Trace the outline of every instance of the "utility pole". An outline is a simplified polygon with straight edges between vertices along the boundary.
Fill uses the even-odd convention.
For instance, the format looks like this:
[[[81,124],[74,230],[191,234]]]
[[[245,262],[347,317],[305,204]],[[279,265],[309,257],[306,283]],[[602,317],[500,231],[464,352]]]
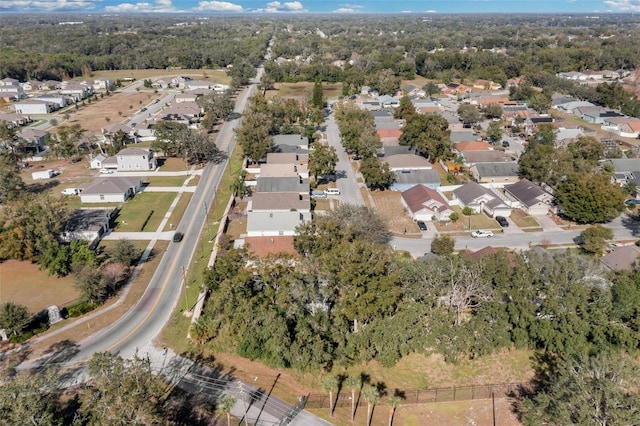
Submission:
[[[207,225],[209,241],[210,242],[212,241],[211,230],[209,220],[209,215],[208,208],[206,202],[207,201],[203,201],[203,205],[205,216],[206,221]]]
[[[188,295],[187,290],[187,284],[185,267],[181,265],[181,271],[183,279],[183,288],[185,300],[185,313],[188,313],[189,311]]]

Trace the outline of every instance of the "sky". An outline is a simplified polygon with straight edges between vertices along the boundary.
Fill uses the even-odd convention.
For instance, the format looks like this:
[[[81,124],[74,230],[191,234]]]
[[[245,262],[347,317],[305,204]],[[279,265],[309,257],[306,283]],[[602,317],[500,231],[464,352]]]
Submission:
[[[338,14],[361,13],[577,13],[591,14],[640,12],[640,0],[446,0],[297,0],[293,1],[241,0],[220,1],[214,0],[0,0],[0,26],[2,22],[2,14],[10,12],[46,13],[57,12],[111,13],[175,13],[179,12],[194,13],[334,13]]]

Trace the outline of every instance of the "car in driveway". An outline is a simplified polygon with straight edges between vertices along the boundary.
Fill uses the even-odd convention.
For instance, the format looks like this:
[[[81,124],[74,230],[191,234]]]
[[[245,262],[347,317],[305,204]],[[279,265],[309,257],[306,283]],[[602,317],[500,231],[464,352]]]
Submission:
[[[490,238],[494,235],[492,231],[488,230],[476,230],[472,232],[471,235],[474,238]]]
[[[496,216],[495,219],[501,227],[507,227],[509,226],[509,222],[508,221],[504,216]]]
[[[425,222],[421,220],[416,221],[417,225],[421,231],[427,231],[428,228]]]
[[[629,199],[625,201],[625,203],[627,206],[632,205],[636,205],[640,204],[640,199]]]

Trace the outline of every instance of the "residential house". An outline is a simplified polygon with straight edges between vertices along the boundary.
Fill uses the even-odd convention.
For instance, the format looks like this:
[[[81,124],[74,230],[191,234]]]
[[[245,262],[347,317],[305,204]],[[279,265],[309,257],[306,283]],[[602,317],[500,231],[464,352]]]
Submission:
[[[113,80],[109,78],[105,77],[99,77],[94,80],[92,86],[94,90],[106,90],[113,86]]]
[[[426,187],[422,185],[416,185],[411,188],[401,193],[401,201],[410,213],[413,220],[418,220],[429,221],[433,220],[442,221],[450,221],[450,215],[455,212],[449,205],[444,196],[434,189]]]
[[[399,100],[391,96],[387,95],[382,95],[378,97],[378,101],[382,107],[383,108],[395,108],[399,106]]]
[[[483,90],[501,90],[502,86],[498,83],[489,80],[479,79],[473,83],[473,87],[474,89]]]
[[[0,112],[0,122],[5,122],[11,127],[15,127],[25,125],[31,121],[29,117],[23,115],[10,113],[4,113]]]
[[[31,115],[44,114],[48,114],[57,109],[54,103],[49,102],[40,100],[33,99],[23,100],[12,105],[14,109],[17,114]]]
[[[103,164],[107,157],[106,156],[102,154],[98,154],[90,160],[90,169],[99,169],[97,170],[103,169]]]
[[[296,257],[298,254],[294,247],[294,236],[255,236],[251,237],[247,236],[242,240],[236,240],[236,242],[241,242],[244,246],[248,247],[250,253],[257,258],[264,258],[270,255],[285,253]]]
[[[135,171],[154,170],[157,166],[156,160],[154,153],[151,149],[135,147],[136,148],[126,148],[117,153],[116,157],[117,161],[117,167],[118,171]]]
[[[276,151],[293,153],[297,150],[303,150],[308,151],[309,147],[309,138],[301,135],[274,135],[272,138]]]
[[[287,153],[267,153],[267,164],[287,164],[308,165],[309,158],[309,154]]]
[[[450,134],[450,140],[455,144],[462,142],[470,142],[477,141],[480,137],[471,131],[452,131]]]
[[[276,193],[256,192],[249,201],[247,208],[247,235],[251,237],[258,236],[274,236],[295,235],[296,227],[312,219],[310,207],[310,198],[309,193],[304,194],[296,193]]]
[[[265,177],[298,177],[309,178],[308,164],[297,164],[289,163],[285,164],[279,163],[268,163],[264,164],[261,164],[258,179]]]
[[[478,163],[490,163],[507,162],[511,162],[515,163],[515,158],[508,154],[504,152],[492,150],[487,150],[485,151],[462,151],[461,156],[463,157],[465,166],[470,167]]]
[[[572,101],[556,105],[555,108],[561,111],[574,115],[574,113],[578,108],[587,107],[591,107],[595,106],[593,103],[585,101]]]
[[[618,247],[609,253],[604,255],[601,259],[601,262],[608,268],[614,271],[623,271],[632,269],[640,255],[640,248],[634,245]]]
[[[614,173],[612,180],[622,186],[628,183],[640,183],[640,159],[634,158],[628,159],[609,159],[604,161],[603,165],[610,163],[613,167]]]
[[[73,213],[71,217],[64,226],[63,230],[60,236],[63,241],[68,242],[80,240],[86,241],[92,246],[96,245],[102,236],[109,231],[111,218],[110,211],[106,209],[76,209]]]
[[[197,122],[203,113],[203,109],[195,102],[182,102],[180,103],[176,103],[162,111],[162,119],[180,122],[182,123],[189,124]]]
[[[403,153],[400,151],[396,154],[385,154],[380,160],[382,163],[386,163],[395,176],[395,181],[390,187],[391,190],[403,191],[417,185],[423,185],[435,189],[441,185],[440,177],[437,171],[433,170],[432,165],[428,160],[421,156],[414,153]]]
[[[141,178],[131,177],[97,177],[94,181],[83,187],[82,191],[79,195],[82,203],[120,203],[125,201],[130,197],[134,195],[140,190],[142,183]]]
[[[71,104],[72,100],[69,97],[62,95],[51,93],[49,94],[45,94],[32,98],[33,100],[44,101],[51,103],[55,105],[54,109],[59,109]]]
[[[494,146],[486,142],[478,141],[474,140],[470,141],[465,141],[459,142],[455,144],[455,149],[460,153],[474,151],[492,151]]]
[[[310,186],[309,179],[300,177],[264,177],[257,180],[257,192],[281,193],[284,192],[305,194],[309,194]]]
[[[192,92],[189,92],[185,93],[180,93],[176,95],[174,99],[175,103],[192,102],[196,102],[198,97],[198,95]]]
[[[514,202],[513,206],[522,208],[528,215],[542,215],[547,214],[552,207],[554,197],[537,185],[525,178],[515,183],[504,186],[504,191],[509,200]]]
[[[628,117],[614,117],[610,118],[606,118],[602,126],[602,130],[607,131],[611,131],[622,137],[634,138],[638,138],[640,135],[640,119]]]
[[[71,81],[62,81],[62,87],[59,91],[60,94],[70,96],[75,102],[80,101],[84,99],[93,94],[93,90],[90,86],[83,84],[78,83]]]
[[[19,85],[19,80],[7,77],[0,80],[0,87],[18,87]]]
[[[468,169],[476,181],[482,183],[494,183],[499,184],[517,182],[519,178],[518,175],[518,164],[514,162],[485,162],[481,163],[476,163]]]
[[[36,154],[45,150],[46,148],[45,142],[47,133],[45,131],[35,128],[22,128],[17,134],[20,138],[24,140],[25,144],[25,152],[32,154]]]
[[[485,212],[491,216],[503,216],[508,217],[511,213],[511,208],[506,204],[494,193],[489,189],[475,182],[471,182],[458,187],[453,192],[453,199],[450,204],[456,204],[462,207],[469,207],[475,213]]]

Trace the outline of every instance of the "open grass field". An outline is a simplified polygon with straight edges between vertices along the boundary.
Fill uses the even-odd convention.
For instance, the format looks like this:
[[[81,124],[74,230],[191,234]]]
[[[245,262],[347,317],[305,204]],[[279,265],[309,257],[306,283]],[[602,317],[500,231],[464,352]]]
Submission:
[[[184,160],[180,158],[170,157],[164,157],[158,160],[158,166],[159,170],[164,172],[171,171],[184,171],[188,170],[187,164]]]
[[[182,75],[191,77],[198,80],[210,80],[228,85],[231,81],[225,70],[214,69],[187,69],[177,70],[155,69],[144,69],[142,70],[105,70],[92,72],[92,77],[106,77],[112,79],[114,82],[119,79],[132,78],[136,80],[164,78],[170,78]],[[78,80],[86,79],[83,77]]]
[[[186,176],[147,176],[143,179],[149,186],[158,187],[181,187],[186,179]]]
[[[158,228],[162,219],[169,208],[176,195],[175,193],[143,193],[137,194],[126,202],[123,206],[116,220],[115,230],[119,232],[131,232],[154,231]]]
[[[311,98],[314,85],[312,82],[302,82],[298,83],[279,83],[275,84],[275,90],[267,91],[266,95],[267,99],[270,99],[277,96],[282,98],[293,97]],[[338,97],[342,91],[342,83],[323,83],[323,93],[325,99],[334,98]]]
[[[0,304],[10,301],[27,307],[29,311],[34,314],[52,305],[56,305],[61,308],[80,298],[80,292],[75,288],[72,276],[61,277],[49,276],[46,270],[40,270],[38,265],[27,262],[15,260],[8,260],[0,263]]]
[[[379,214],[387,221],[390,231],[395,235],[402,235],[406,237],[413,237],[420,238],[422,234],[416,224],[409,215],[406,210],[401,201],[401,191],[388,191],[371,191],[370,193],[375,202],[375,207]]]

